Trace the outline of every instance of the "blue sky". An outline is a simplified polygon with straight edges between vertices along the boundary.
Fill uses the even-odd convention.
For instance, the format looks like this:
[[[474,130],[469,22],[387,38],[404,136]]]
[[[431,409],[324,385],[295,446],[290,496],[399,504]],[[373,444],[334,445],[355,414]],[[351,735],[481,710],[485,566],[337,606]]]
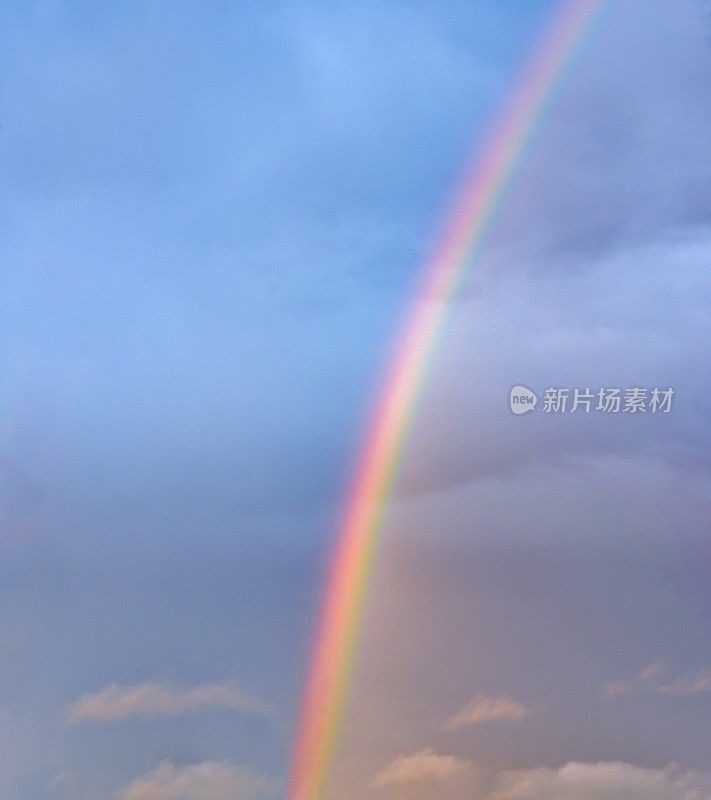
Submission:
[[[341,502],[388,347],[457,181],[555,5],[551,2],[442,2],[124,3],[47,2],[5,4],[0,12],[0,281],[0,533],[2,540],[0,651],[0,790],[17,800],[243,800],[282,794],[317,600]],[[681,800],[684,791],[709,792],[707,689],[691,680],[709,670],[706,520],[708,516],[708,274],[710,193],[704,171],[711,149],[708,23],[703,2],[652,0],[645,15],[629,0],[611,6],[544,120],[453,313],[417,418],[385,533],[332,787],[333,797],[555,800],[618,797],[621,784],[648,800]],[[504,399],[517,381],[541,391],[548,385],[675,385],[679,405],[664,420],[512,418]],[[523,720],[501,718],[443,734],[442,722],[472,699],[505,697],[525,709]]]
[[[211,458],[238,458],[247,497],[273,503],[274,467],[303,457],[303,439],[310,441],[313,457],[307,471],[319,486],[297,486],[293,500],[300,502],[340,471],[371,386],[374,362],[387,339],[460,164],[508,82],[521,48],[531,40],[544,9],[514,22],[482,8],[475,14],[456,3],[445,16],[432,4],[347,7],[284,3],[265,12],[260,5],[136,6],[119,14],[107,7],[49,5],[6,10],[3,144],[9,179],[4,202],[7,252],[17,269],[6,271],[6,296],[14,299],[3,316],[8,359],[36,359],[31,380],[55,388],[61,380],[93,472],[114,471],[106,450],[132,464],[119,478],[145,480],[136,446],[152,459],[189,460],[191,447],[209,451]],[[284,473],[280,491],[304,469]],[[413,72],[411,47],[423,52]],[[215,446],[227,439],[229,453],[215,453]],[[314,398],[329,397],[315,415]]]

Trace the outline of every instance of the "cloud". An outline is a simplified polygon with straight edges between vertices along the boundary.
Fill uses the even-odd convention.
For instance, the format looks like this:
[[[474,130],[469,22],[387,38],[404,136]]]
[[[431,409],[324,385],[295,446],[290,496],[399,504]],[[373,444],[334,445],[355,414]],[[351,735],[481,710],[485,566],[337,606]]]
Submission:
[[[265,714],[269,711],[268,707],[240,689],[236,682],[230,681],[226,683],[201,686],[190,689],[179,689],[161,684],[142,684],[126,687],[112,684],[95,694],[86,694],[68,708],[67,716],[70,723],[89,721],[113,721],[134,716],[145,717],[163,715],[174,715],[198,711],[209,708],[226,708],[242,714]]]
[[[373,788],[379,788],[413,782],[428,781],[442,781],[465,771],[469,768],[469,763],[453,756],[438,755],[429,747],[411,756],[402,756],[396,759],[385,769],[376,775],[372,782]]]
[[[205,761],[199,764],[180,767],[169,761],[164,761],[154,771],[132,781],[119,795],[120,800],[251,800],[258,798],[274,796],[279,790],[278,784],[271,779],[253,775],[244,769],[216,762]]]
[[[657,662],[645,668],[633,679],[629,681],[620,681],[610,682],[604,685],[602,689],[603,693],[610,697],[622,694],[634,693],[641,691],[650,691],[652,687],[657,686],[667,671],[667,667],[663,663]]]
[[[441,781],[456,775],[462,775],[467,783],[457,787],[452,797],[475,797],[487,800],[620,800],[711,800],[711,775],[686,769],[673,763],[661,769],[644,767],[624,762],[570,762],[556,768],[541,766],[529,769],[511,770],[487,770],[476,764],[448,756],[436,756],[430,748],[408,758],[399,758],[373,781],[372,785],[377,788],[424,781]],[[417,792],[417,788],[413,786],[407,790]]]
[[[699,362],[698,342],[711,335],[701,307],[711,288],[707,268],[711,242],[710,231],[696,230],[653,245],[629,248],[596,261],[596,268],[584,274],[540,275],[535,280],[499,277],[451,317],[449,344],[435,368],[436,374],[423,405],[411,447],[412,455],[405,460],[398,486],[401,495],[420,496],[494,479],[506,481],[505,491],[511,496],[510,482],[534,468],[562,468],[568,473],[579,464],[597,464],[608,473],[616,461],[641,459],[664,470],[710,473],[708,438],[708,379],[688,366]],[[547,387],[655,386],[673,386],[678,403],[661,423],[649,413],[632,425],[628,415],[570,414],[557,416],[543,413],[540,406],[523,421],[509,413],[508,394],[512,385],[521,382],[541,396]],[[673,319],[664,313],[665,304],[675,309]],[[475,369],[478,382],[470,380]]]
[[[609,458],[658,458],[673,468],[688,466],[708,470],[708,380],[692,366],[699,362],[698,342],[708,338],[707,316],[700,310],[708,295],[709,220],[711,193],[698,179],[698,163],[707,163],[711,152],[711,117],[698,113],[711,99],[707,76],[711,57],[706,25],[699,23],[698,3],[651,0],[643,21],[632,3],[621,3],[615,25],[604,26],[552,108],[498,211],[448,327],[447,344],[434,367],[413,439],[413,454],[403,466],[400,488],[411,493],[426,493],[488,479],[515,476],[531,465],[560,465],[568,471],[573,462],[597,458],[604,469]],[[589,415],[571,416],[565,426],[547,427],[540,408],[522,425],[512,419],[503,399],[519,380],[540,394],[547,386],[629,386],[638,381],[651,387],[663,382],[678,389],[679,411],[662,429],[650,420],[634,426]]]
[[[621,681],[608,683],[602,688],[603,693],[609,697],[625,694],[632,694],[653,693],[688,697],[701,693],[711,691],[711,669],[701,668],[695,672],[681,677],[667,680],[668,668],[664,663],[656,662],[645,668],[633,679],[625,682]]]
[[[619,3],[619,17],[592,44],[574,78],[544,122],[545,132],[522,165],[508,200],[508,214],[493,233],[497,245],[546,255],[541,269],[584,267],[585,258],[639,239],[655,239],[662,230],[705,224],[711,204],[711,193],[698,181],[697,164],[708,159],[711,148],[709,117],[697,111],[711,100],[709,83],[698,79],[709,66],[708,25],[700,24],[698,3],[650,0],[645,20],[641,20],[634,3]],[[664,45],[673,31],[674,46]]]
[[[629,764],[617,762],[583,763],[571,762],[557,769],[541,768],[503,773],[499,776],[497,789],[489,794],[488,800],[618,800],[623,797],[627,800],[709,800],[711,796],[711,776],[684,771],[673,765],[663,770],[643,768]]]
[[[492,697],[481,694],[477,694],[472,701],[460,711],[449,718],[445,725],[445,729],[452,731],[483,722],[504,720],[509,721],[520,721],[527,717],[531,711],[527,706],[506,696]]]

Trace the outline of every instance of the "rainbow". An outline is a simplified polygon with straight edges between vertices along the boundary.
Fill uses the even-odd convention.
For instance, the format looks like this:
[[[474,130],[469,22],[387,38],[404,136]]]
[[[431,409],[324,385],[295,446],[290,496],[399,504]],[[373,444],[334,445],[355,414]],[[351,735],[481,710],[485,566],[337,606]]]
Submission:
[[[324,796],[326,780],[338,733],[363,604],[375,548],[388,499],[421,388],[455,294],[481,243],[494,213],[539,120],[569,64],[586,37],[606,0],[569,0],[563,4],[515,90],[467,180],[437,250],[425,266],[422,281],[379,398],[354,479],[338,537],[326,589],[303,700],[286,797],[290,800],[319,800]]]

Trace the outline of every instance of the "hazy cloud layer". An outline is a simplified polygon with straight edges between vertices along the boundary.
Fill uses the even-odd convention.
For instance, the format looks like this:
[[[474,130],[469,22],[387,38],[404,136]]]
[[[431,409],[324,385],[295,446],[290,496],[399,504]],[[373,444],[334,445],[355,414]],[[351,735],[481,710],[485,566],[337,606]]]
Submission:
[[[449,718],[445,724],[445,729],[452,731],[483,722],[504,720],[509,721],[519,721],[524,719],[532,712],[527,706],[506,696],[491,697],[481,694],[477,694],[470,703],[466,705],[463,709]]]
[[[711,117],[699,111],[711,102],[709,33],[696,2],[669,3],[652,0],[643,19],[634,3],[621,2],[544,122],[545,134],[537,137],[493,222],[487,244],[470,267],[466,295],[452,315],[446,346],[439,352],[413,438],[413,456],[404,464],[401,488],[412,492],[432,491],[490,477],[509,476],[531,465],[558,463],[567,467],[582,457],[636,456],[663,460],[674,468],[709,469],[709,379],[696,368],[703,356],[698,344],[711,336],[707,311],[711,289],[708,266],[711,258],[711,193],[698,168],[711,160]],[[513,421],[507,407],[507,392],[519,381],[541,394],[546,387],[675,386],[677,405],[666,425],[629,424],[593,415],[570,416],[564,424],[548,425],[541,410]]]
[[[275,796],[279,789],[278,784],[271,779],[253,775],[245,769],[221,763],[207,761],[199,764],[179,767],[170,761],[165,761],[152,772],[134,780],[119,794],[120,800],[255,800],[259,798]]]
[[[711,231],[697,228],[651,245],[635,246],[599,259],[585,275],[545,275],[533,280],[511,276],[497,278],[456,312],[449,330],[449,341],[428,387],[400,479],[400,491],[410,494],[432,492],[490,478],[514,479],[527,469],[545,466],[572,467],[582,460],[636,458],[677,470],[709,474],[709,377],[696,366],[703,360],[702,343],[711,339],[711,324],[706,310],[711,296]],[[545,414],[541,405],[547,387],[591,388],[614,387],[673,387],[676,391],[671,414],[640,413],[634,421],[629,414],[573,413]],[[509,390],[519,382],[537,392],[539,404],[535,411],[519,418],[509,412]]]
[[[434,752],[430,747],[412,756],[402,756],[396,759],[386,768],[375,776],[371,785],[376,788],[422,781],[442,781],[467,770],[469,766],[468,762],[450,755],[440,755]]]
[[[68,709],[68,722],[73,723],[88,721],[113,721],[135,716],[145,717],[163,715],[174,715],[198,711],[210,708],[226,708],[242,714],[268,714],[267,706],[240,689],[235,681],[227,683],[201,686],[189,689],[181,689],[159,684],[143,684],[126,687],[112,684],[95,694],[85,694]]]
[[[622,0],[600,29],[582,63],[575,66],[575,78],[556,100],[556,107],[544,118],[545,133],[533,142],[492,233],[492,243],[505,257],[497,263],[507,269],[525,268],[536,262],[535,271],[585,272],[599,255],[623,249],[636,242],[655,240],[664,231],[708,224],[711,202],[709,184],[700,177],[699,166],[711,157],[711,121],[705,110],[711,100],[711,86],[707,80],[710,57],[707,16],[704,20],[701,1],[648,0],[642,16],[636,3]]]

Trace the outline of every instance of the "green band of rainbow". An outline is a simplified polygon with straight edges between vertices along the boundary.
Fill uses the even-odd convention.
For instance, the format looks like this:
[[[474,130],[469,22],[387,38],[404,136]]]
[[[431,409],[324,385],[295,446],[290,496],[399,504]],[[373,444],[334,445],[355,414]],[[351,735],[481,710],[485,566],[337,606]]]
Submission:
[[[454,295],[479,246],[534,127],[566,68],[606,0],[567,0],[523,76],[467,182],[437,251],[424,270],[424,277],[380,397],[347,504],[325,592],[324,602],[304,695],[286,800],[320,800],[324,795],[325,783],[339,728],[352,658],[374,551],[386,505],[421,387]]]

